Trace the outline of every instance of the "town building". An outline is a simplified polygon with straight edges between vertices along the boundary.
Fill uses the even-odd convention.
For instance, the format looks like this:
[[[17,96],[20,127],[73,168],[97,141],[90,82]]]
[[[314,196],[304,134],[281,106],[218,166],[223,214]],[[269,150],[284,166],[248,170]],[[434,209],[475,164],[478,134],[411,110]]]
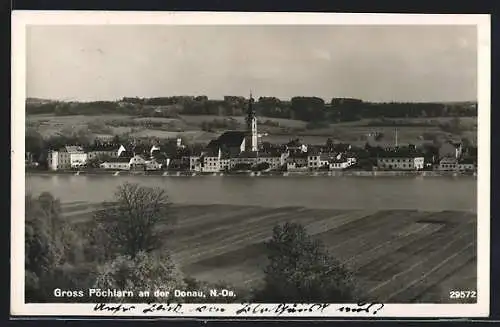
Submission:
[[[199,160],[201,164],[200,170],[203,172],[217,172],[221,171],[220,161],[221,155],[221,150],[219,149],[214,151],[214,150],[203,153]]]
[[[116,158],[111,158],[108,160],[100,164],[100,167],[104,169],[117,170],[130,170],[130,158],[127,158],[120,157]]]
[[[258,162],[257,152],[247,151],[241,153],[237,156],[236,157],[232,157],[230,161],[230,169],[233,169],[242,166],[246,166],[250,167],[256,165]]]
[[[66,147],[64,147],[58,150],[50,150],[49,149],[47,158],[48,168],[51,170],[71,169],[71,160],[70,153],[67,151]]]
[[[458,161],[458,170],[464,172],[469,172],[476,171],[477,169],[477,162],[472,158],[465,158]]]
[[[120,156],[121,153],[126,150],[124,146],[119,144],[107,143],[97,143],[97,142],[88,147],[83,149],[87,154],[87,160],[92,160],[96,158],[105,157],[115,158]]]
[[[100,167],[105,169],[122,170],[147,170],[148,166],[148,163],[142,156],[136,155],[132,157],[125,157],[111,158],[102,163]],[[150,161],[149,166],[150,168],[156,166],[156,164]]]
[[[377,159],[377,168],[384,170],[420,170],[424,168],[424,156],[420,154],[416,153],[411,153],[399,152],[395,151],[393,152],[386,152],[380,155]]]
[[[457,171],[458,169],[458,160],[454,157],[445,157],[439,161],[439,164],[437,168],[440,171]]]
[[[344,155],[340,155],[328,161],[329,165],[329,170],[339,170],[346,169],[355,164],[356,162],[356,158],[352,157],[342,156]]]
[[[70,164],[71,168],[78,168],[85,167],[87,163],[88,154],[85,152],[81,146],[65,146],[65,148],[70,157]]]
[[[284,160],[285,154],[283,153],[278,153],[274,152],[276,153],[259,153],[257,159],[257,164],[266,163],[268,164],[270,169],[275,170],[281,168],[285,163],[285,158]]]

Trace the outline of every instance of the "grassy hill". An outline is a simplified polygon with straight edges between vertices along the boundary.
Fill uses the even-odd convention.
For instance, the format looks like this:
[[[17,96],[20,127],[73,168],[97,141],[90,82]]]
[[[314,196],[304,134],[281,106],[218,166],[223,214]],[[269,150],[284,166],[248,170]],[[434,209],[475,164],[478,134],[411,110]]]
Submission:
[[[327,138],[362,146],[370,133],[382,133],[384,142],[395,143],[395,129],[398,128],[398,143],[406,143],[419,144],[435,136],[443,136],[449,138],[468,138],[473,144],[477,143],[477,117],[460,117],[461,131],[452,133],[443,129],[443,125],[448,123],[457,118],[451,117],[386,119],[365,119],[353,122],[327,123],[317,126],[298,120],[264,117],[259,117],[259,133],[263,134],[262,141],[274,143],[284,143],[295,137],[300,137],[305,142],[311,144],[324,144]],[[180,135],[190,142],[201,143],[206,143],[226,130],[245,128],[244,116],[183,115],[174,118],[152,117],[142,117],[127,115],[110,114],[100,115],[72,115],[66,116],[50,114],[26,115],[26,126],[36,130],[46,137],[60,132],[82,130],[89,131],[91,135],[101,137],[109,137],[126,133],[137,138],[174,138]]]

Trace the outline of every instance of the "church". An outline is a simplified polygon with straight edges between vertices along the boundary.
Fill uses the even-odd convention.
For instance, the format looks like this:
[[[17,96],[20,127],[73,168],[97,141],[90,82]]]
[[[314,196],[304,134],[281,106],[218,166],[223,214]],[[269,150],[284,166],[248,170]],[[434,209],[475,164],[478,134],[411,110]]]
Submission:
[[[254,100],[251,93],[245,117],[246,127],[246,131],[229,131],[225,132],[216,139],[211,141],[208,145],[209,149],[217,150],[221,149],[222,151],[226,152],[231,156],[236,156],[243,152],[252,152],[256,153],[258,150],[258,141],[257,118],[254,106]]]

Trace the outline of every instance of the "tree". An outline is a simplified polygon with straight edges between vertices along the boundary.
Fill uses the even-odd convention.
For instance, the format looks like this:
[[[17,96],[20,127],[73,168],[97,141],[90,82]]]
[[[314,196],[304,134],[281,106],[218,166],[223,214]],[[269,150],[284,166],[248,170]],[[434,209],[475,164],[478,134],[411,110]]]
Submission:
[[[265,269],[264,285],[262,289],[256,292],[255,300],[271,303],[286,302],[291,303],[314,302],[342,303],[355,300],[356,293],[351,273],[339,262],[329,255],[323,244],[311,238],[302,225],[294,223],[285,223],[274,228],[272,238],[267,244],[269,264]]]
[[[115,202],[104,202],[102,210],[97,211],[96,216],[96,233],[101,236],[107,245],[108,253],[114,253],[131,256],[133,258],[141,251],[150,252],[161,247],[165,234],[169,231],[167,227],[176,221],[170,211],[170,205],[166,191],[158,188],[142,187],[137,184],[132,184],[126,183],[119,187],[115,195]]]
[[[99,267],[93,287],[104,289],[129,290],[134,293],[134,297],[130,298],[124,297],[111,299],[114,301],[121,302],[137,301],[142,302],[163,301],[172,300],[173,290],[178,289],[184,289],[185,285],[183,280],[183,276],[169,256],[165,255],[160,255],[139,251],[134,256],[126,255],[119,256],[112,260],[107,262]],[[154,297],[155,290],[170,291],[170,297]],[[139,297],[140,291],[150,291],[150,297]]]
[[[26,281],[25,286],[26,298],[30,301],[39,301],[44,300],[51,291],[50,289],[51,281],[54,281],[54,273],[60,265],[71,260],[79,249],[73,247],[75,235],[68,224],[61,215],[60,202],[49,193],[42,193],[38,198],[34,198],[30,195],[25,196],[25,267],[26,271],[25,275]]]

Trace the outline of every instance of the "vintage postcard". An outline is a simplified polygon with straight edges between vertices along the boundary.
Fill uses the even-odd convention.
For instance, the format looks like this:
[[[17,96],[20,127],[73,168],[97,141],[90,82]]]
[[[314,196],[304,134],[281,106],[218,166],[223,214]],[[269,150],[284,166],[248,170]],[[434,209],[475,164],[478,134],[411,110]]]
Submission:
[[[18,316],[100,316],[249,318],[427,317],[487,317],[489,313],[490,175],[490,15],[447,15],[167,12],[58,12],[14,11],[12,18],[12,273],[11,314]]]

